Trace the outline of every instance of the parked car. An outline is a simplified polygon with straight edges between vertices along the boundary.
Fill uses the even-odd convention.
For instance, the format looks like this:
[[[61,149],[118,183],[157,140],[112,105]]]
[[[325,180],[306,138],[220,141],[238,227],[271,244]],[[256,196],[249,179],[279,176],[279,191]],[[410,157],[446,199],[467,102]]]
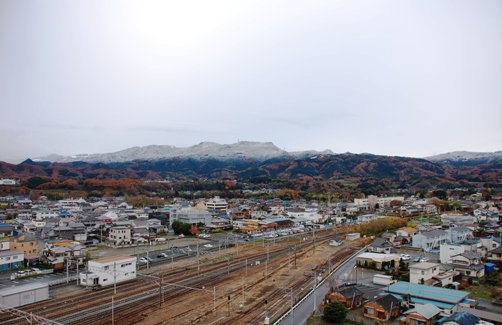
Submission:
[[[420,261],[420,257],[417,257],[412,260],[415,262],[419,262]]]
[[[19,277],[28,275],[28,274],[27,272],[23,270],[20,270],[15,273],[17,277],[18,276]]]
[[[157,255],[157,258],[166,258],[169,256],[165,253],[161,253]]]
[[[428,262],[429,260],[429,258],[425,257],[421,257],[419,261],[420,262]]]
[[[144,257],[139,257],[138,260],[139,263],[147,263],[148,262],[146,258]]]
[[[208,248],[212,248],[214,246],[211,244],[205,244],[204,247]]]
[[[408,254],[401,254],[401,259],[404,261],[412,259],[410,258],[412,257]]]

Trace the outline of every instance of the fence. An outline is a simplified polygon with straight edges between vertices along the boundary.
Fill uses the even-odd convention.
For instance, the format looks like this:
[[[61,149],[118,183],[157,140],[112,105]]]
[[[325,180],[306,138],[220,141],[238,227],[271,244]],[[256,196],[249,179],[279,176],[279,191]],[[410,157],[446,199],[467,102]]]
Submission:
[[[53,286],[56,285],[69,283],[75,281],[77,281],[77,276],[71,276],[71,277],[59,279],[54,281],[48,282],[49,286]]]

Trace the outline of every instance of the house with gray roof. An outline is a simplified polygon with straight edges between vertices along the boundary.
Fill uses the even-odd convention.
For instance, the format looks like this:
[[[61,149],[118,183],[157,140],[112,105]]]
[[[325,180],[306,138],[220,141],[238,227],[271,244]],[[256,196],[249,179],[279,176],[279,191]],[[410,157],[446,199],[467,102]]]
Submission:
[[[388,240],[384,238],[376,238],[372,243],[368,245],[368,251],[371,252],[379,253],[383,253],[387,254],[396,253],[396,251],[394,248],[392,243]]]
[[[451,263],[450,263],[454,270],[465,276],[473,278],[482,278],[485,274],[485,268],[484,264],[481,260],[481,256],[471,251],[467,251],[460,254],[455,255],[451,257]]]
[[[406,319],[405,324],[410,324],[431,325],[435,324],[435,320],[438,319],[442,310],[433,304],[427,303],[429,304],[419,305],[414,308],[408,310],[404,312]]]
[[[501,246],[489,251],[487,255],[486,260],[496,264],[498,264],[502,263],[502,246]]]
[[[412,246],[417,248],[428,249],[439,249],[440,245],[450,241],[450,237],[449,233],[443,230],[431,230],[433,231],[425,232],[413,235],[412,240]]]

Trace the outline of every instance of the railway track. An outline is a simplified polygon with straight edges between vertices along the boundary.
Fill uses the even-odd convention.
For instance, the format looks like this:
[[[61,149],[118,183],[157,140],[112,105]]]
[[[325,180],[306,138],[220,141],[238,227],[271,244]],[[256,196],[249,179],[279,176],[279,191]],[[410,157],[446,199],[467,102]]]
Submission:
[[[207,288],[228,286],[228,282],[235,282],[235,277],[244,273],[257,278],[254,282],[246,283],[248,289],[261,284],[290,266],[289,252],[295,247],[295,262],[316,249],[315,245],[322,246],[327,244],[327,240],[333,237],[333,231],[317,231],[315,239],[310,240],[276,241],[274,246],[254,246],[250,244],[240,246],[240,255],[227,256],[223,258],[205,256],[202,261],[195,256],[183,266],[170,269],[152,271],[149,275],[160,278],[157,284],[144,279],[139,279],[117,284],[117,295],[113,295],[113,286],[95,292],[78,288],[75,295],[69,298],[56,299],[23,307],[23,311],[34,314],[66,324],[109,324],[112,318],[121,324],[132,324],[140,322],[150,313],[167,309],[171,311],[166,321],[175,324],[203,322],[205,318],[210,317],[217,311],[225,310],[227,306],[226,296],[238,298],[240,293],[240,287],[222,292],[203,303],[193,295],[196,288],[211,296]],[[244,320],[249,324],[253,324],[253,319],[262,319],[264,306],[261,302],[248,305],[240,314],[233,315],[231,319],[237,324]],[[284,289],[276,288],[266,295],[271,311],[284,297]],[[287,282],[288,288],[293,288],[294,292],[306,286],[306,283],[313,279],[301,278]],[[4,314],[0,314],[0,324],[23,324],[17,319]],[[193,308],[178,308],[183,302],[192,300],[197,301]],[[319,273],[327,269],[328,260],[312,270]],[[342,258],[341,255],[330,258],[332,266]],[[245,251],[250,249],[258,252],[250,254]],[[268,261],[256,266],[256,261]],[[113,311],[111,302],[112,296],[114,300]],[[343,231],[337,235],[344,235]],[[228,316],[224,322],[229,321]]]

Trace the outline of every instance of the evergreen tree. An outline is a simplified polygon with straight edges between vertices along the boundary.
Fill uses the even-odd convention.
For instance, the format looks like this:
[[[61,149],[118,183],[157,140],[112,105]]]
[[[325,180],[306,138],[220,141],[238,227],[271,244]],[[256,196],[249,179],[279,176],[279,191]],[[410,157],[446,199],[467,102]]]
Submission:
[[[324,312],[322,318],[326,321],[333,324],[338,324],[343,323],[346,318],[348,311],[348,310],[342,303],[335,300],[329,304],[325,305]]]

